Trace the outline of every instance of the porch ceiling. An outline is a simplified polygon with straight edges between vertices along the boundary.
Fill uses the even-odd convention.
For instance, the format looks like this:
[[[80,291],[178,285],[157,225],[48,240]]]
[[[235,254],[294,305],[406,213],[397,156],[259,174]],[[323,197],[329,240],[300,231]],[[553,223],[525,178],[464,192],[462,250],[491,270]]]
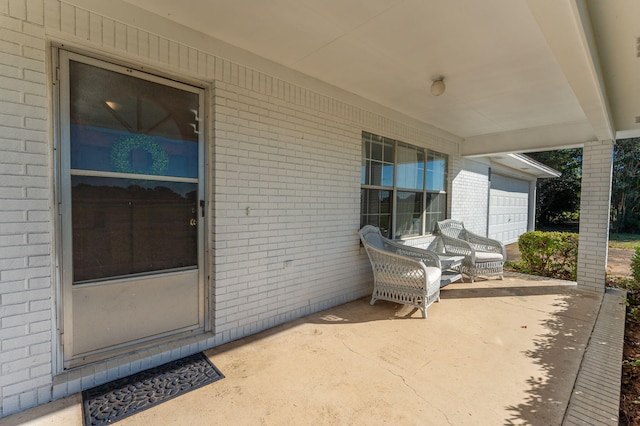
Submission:
[[[452,1],[400,0],[125,0],[130,3],[262,57],[386,106],[463,138],[462,153],[466,155],[533,151],[564,146],[576,146],[588,141],[613,138],[617,130],[623,136],[640,135],[640,125],[635,122],[640,115],[638,37],[640,33],[634,24],[640,21],[640,3],[630,0],[456,0]],[[445,94],[437,97],[430,94],[431,80],[443,75],[447,86]]]

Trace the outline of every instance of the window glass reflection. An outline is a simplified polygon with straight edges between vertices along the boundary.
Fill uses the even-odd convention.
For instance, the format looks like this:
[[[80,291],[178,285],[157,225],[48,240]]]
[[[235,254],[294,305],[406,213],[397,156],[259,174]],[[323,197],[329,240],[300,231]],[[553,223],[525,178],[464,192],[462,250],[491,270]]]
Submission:
[[[195,130],[199,128],[197,113],[199,105],[197,94],[70,60],[70,122],[71,168],[75,169],[196,178],[198,174],[198,136]]]
[[[361,227],[367,225],[372,225],[380,228],[381,232],[384,236],[389,237],[390,233],[390,221],[392,205],[391,191],[370,189],[361,189]]]
[[[427,190],[436,191],[446,191],[446,155],[431,151],[429,151],[427,159]]]
[[[396,225],[395,236],[398,237],[420,235],[421,231],[422,199],[423,192],[406,192],[398,191],[396,199]]]
[[[396,186],[400,188],[415,189],[419,190],[423,189],[424,181],[424,150],[420,148],[410,146],[398,143],[397,150],[397,181]]]
[[[379,186],[392,186],[394,177],[394,142],[392,140],[369,134],[365,132],[362,139],[364,160],[362,164],[361,181],[364,184]]]
[[[436,227],[437,222],[446,219],[446,194],[441,194],[427,193],[425,214],[426,232],[434,232]]]
[[[198,224],[197,183],[162,182],[157,181],[79,176],[72,176],[72,214],[74,282],[79,282],[156,271],[197,266],[197,228]]]

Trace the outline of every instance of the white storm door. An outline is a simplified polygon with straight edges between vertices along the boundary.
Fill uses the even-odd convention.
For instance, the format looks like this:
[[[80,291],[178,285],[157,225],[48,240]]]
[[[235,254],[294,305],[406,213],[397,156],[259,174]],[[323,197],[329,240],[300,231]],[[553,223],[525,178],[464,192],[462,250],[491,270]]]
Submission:
[[[135,348],[153,341],[204,329],[203,227],[204,223],[203,135],[200,131],[204,96],[202,89],[145,73],[61,50],[59,54],[60,80],[60,175],[59,183],[61,208],[63,320],[62,337],[65,367],[71,367]]]

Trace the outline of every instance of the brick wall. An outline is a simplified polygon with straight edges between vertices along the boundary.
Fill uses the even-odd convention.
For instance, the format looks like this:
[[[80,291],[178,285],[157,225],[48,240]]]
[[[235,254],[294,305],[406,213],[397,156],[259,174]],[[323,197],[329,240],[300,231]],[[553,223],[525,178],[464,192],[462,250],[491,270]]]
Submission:
[[[52,169],[47,129],[49,116],[42,1],[1,1],[0,6],[0,124],[0,274],[0,416],[50,400],[52,375],[52,279],[51,238],[52,229],[50,207]]]
[[[457,143],[433,135],[427,127],[407,118],[397,121],[398,113],[380,114],[384,107],[370,103],[314,81],[311,88],[289,80],[298,78],[289,69],[282,78],[215,56],[201,37],[187,34],[185,29],[162,22],[155,33],[129,24],[125,21],[153,24],[158,18],[144,15],[122,3],[102,8],[118,16],[109,16],[55,0],[0,0],[0,320],[1,346],[0,417],[60,397],[212,347],[369,293],[371,283],[370,267],[359,245],[356,231],[359,226],[361,132],[365,130],[450,154],[458,152]],[[54,161],[50,128],[53,115],[47,56],[49,42],[60,43],[72,49],[110,57],[209,86],[209,213],[210,309],[213,332],[67,371],[61,373],[55,330],[56,289],[52,254]]]
[[[353,299],[366,293],[367,287],[361,278],[361,256],[358,249],[358,236],[353,232],[359,228],[360,166],[360,129],[347,119],[337,117],[330,105],[324,113],[312,99],[300,100],[303,105],[254,92],[229,83],[217,82],[215,92],[215,133],[214,154],[216,166],[214,173],[215,217],[213,227],[215,246],[213,259],[215,267],[215,329],[216,333],[246,334],[253,329],[262,329],[271,322],[279,323],[339,302]]]
[[[452,192],[454,196],[451,203],[451,211],[450,218],[463,221],[467,230],[482,235],[487,235],[487,230],[489,191],[490,185],[488,173],[489,173],[489,166],[481,162],[468,159],[459,159],[455,164],[455,168],[453,174]]]
[[[579,288],[590,291],[605,292],[606,262],[608,252],[609,212],[611,193],[612,163],[613,155],[613,141],[607,141],[598,141],[585,144],[583,151],[582,176],[581,186],[590,190],[581,192],[580,220],[577,279]]]

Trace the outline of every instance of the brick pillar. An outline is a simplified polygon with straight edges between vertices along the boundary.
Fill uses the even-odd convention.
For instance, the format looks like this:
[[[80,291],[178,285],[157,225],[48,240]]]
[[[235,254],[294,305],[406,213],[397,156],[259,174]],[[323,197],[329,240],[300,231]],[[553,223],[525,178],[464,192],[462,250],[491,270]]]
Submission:
[[[578,288],[589,291],[604,292],[608,251],[608,238],[613,156],[613,140],[586,143],[583,150],[580,215],[579,246],[577,277]]]

